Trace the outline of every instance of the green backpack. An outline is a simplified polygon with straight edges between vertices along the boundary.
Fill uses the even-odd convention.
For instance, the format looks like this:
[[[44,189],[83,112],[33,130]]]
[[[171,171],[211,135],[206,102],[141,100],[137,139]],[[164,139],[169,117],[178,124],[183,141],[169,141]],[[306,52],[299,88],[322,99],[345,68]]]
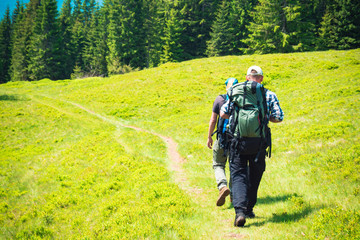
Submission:
[[[267,117],[267,107],[265,89],[262,84],[252,81],[247,81],[245,82],[239,83],[230,88],[227,93],[230,100],[230,121],[228,130],[233,139],[241,140],[241,150],[243,154],[253,154],[258,152],[262,148],[266,148],[269,144],[268,136],[269,132],[267,125],[268,122]]]

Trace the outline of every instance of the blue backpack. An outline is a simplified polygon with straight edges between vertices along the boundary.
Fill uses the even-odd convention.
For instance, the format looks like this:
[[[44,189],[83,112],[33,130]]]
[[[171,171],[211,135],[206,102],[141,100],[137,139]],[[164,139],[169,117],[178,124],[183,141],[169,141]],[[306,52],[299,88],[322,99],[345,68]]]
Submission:
[[[217,134],[217,139],[219,143],[220,148],[225,149],[227,148],[228,141],[227,140],[226,131],[229,121],[228,119],[221,118],[219,115],[217,123],[217,130],[212,134],[213,136],[216,132]],[[226,101],[224,102],[228,101],[229,98],[227,94],[222,94],[224,95],[219,95]]]

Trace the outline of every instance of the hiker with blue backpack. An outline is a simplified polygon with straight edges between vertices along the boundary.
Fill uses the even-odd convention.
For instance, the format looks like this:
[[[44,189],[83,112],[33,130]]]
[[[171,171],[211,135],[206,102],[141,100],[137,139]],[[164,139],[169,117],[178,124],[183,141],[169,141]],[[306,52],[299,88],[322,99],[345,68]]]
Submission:
[[[230,194],[230,190],[227,186],[227,180],[225,172],[225,169],[228,156],[227,152],[225,151],[226,139],[225,132],[228,121],[228,119],[222,119],[220,116],[219,118],[221,106],[228,100],[227,94],[217,96],[213,104],[212,114],[210,119],[209,126],[207,145],[209,149],[213,149],[213,167],[215,174],[215,178],[217,183],[217,187],[219,191],[219,195],[216,204],[218,206],[224,205],[226,197]],[[228,90],[233,84],[237,84],[238,80],[235,78],[228,78],[225,82],[226,90]],[[214,143],[212,137],[216,132],[216,139]],[[218,129],[214,132],[216,126]]]
[[[229,123],[226,132],[229,143],[229,154],[230,172],[232,183],[232,201],[236,214],[234,224],[236,227],[244,226],[247,218],[254,218],[255,216],[253,209],[257,201],[257,195],[258,189],[265,167],[265,156],[271,157],[271,134],[268,125],[269,121],[276,123],[282,121],[284,116],[276,94],[264,88],[262,84],[263,78],[263,72],[261,68],[257,66],[251,66],[247,72],[246,81],[232,86],[227,92],[229,99],[222,107],[220,113],[221,118],[229,119]]]

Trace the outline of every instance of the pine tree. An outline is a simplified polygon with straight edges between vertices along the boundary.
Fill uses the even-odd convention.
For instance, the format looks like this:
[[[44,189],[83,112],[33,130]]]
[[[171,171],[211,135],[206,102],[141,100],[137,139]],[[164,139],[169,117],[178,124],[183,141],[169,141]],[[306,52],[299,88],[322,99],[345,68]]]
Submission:
[[[144,36],[146,48],[146,67],[154,67],[160,65],[160,58],[162,51],[162,40],[161,38],[163,35],[165,23],[164,14],[165,16],[165,2],[161,0],[145,0],[144,3],[143,13],[144,15]]]
[[[22,12],[24,11],[24,7],[23,4],[21,4],[19,0],[16,1],[16,6],[13,12],[12,17],[12,25],[16,24],[18,17],[21,13]]]
[[[163,42],[163,52],[161,56],[161,63],[170,62],[178,62],[184,60],[183,50],[182,46],[180,42],[180,39],[184,30],[183,21],[178,17],[180,13],[176,8],[171,8],[165,17],[166,19],[166,25],[164,33]]]
[[[322,39],[321,39],[320,43],[323,48],[342,49],[360,48],[360,2],[356,0],[329,0],[326,11],[321,24],[320,35]]]
[[[82,8],[84,16],[84,24],[85,30],[88,30],[90,28],[92,21],[92,20],[97,9],[97,6],[95,0],[84,0],[83,5],[82,3]]]
[[[245,53],[262,53],[285,52],[289,52],[293,51],[293,44],[291,37],[297,33],[291,26],[290,22],[296,22],[301,15],[299,14],[300,8],[296,0],[260,0],[254,11],[251,15],[253,19],[249,26],[250,35],[244,42],[249,46]]]
[[[142,1],[132,0],[111,0],[105,3],[105,7],[109,13],[108,36],[108,42],[109,54],[107,58],[108,64],[108,70],[110,74],[114,74],[126,72],[128,68],[143,68],[146,64],[146,46],[144,24],[144,16],[142,15],[143,3]]]
[[[7,7],[4,18],[1,20],[0,25],[0,83],[4,83],[9,81],[10,80],[10,76],[9,72],[11,60],[11,26],[10,9],[8,8]]]
[[[14,24],[13,35],[13,46],[12,50],[11,71],[11,81],[25,81],[29,80],[28,64],[30,60],[28,53],[28,48],[30,43],[30,39],[33,33],[34,25],[34,20],[37,16],[37,10],[40,4],[40,0],[30,0],[23,12],[20,12],[16,19],[16,23]]]
[[[248,26],[252,20],[250,14],[254,9],[255,5],[256,7],[257,0],[240,0],[242,1],[235,0],[231,0],[231,6],[230,18],[229,22],[233,25],[232,26],[234,37],[233,49],[234,49],[232,54],[243,54],[247,46],[243,41],[248,37],[249,33]]]
[[[322,13],[321,7],[322,3],[323,5],[322,0],[318,1],[297,1],[293,3],[292,7],[286,9],[287,18],[288,30],[290,34],[289,43],[294,51],[311,51],[316,49],[316,43],[317,45],[319,23],[320,17]]]
[[[28,68],[30,75],[30,80],[38,80],[44,78],[49,78],[53,80],[59,79],[61,73],[60,69],[61,65],[60,52],[60,43],[61,41],[59,31],[57,4],[56,0],[41,0],[41,4],[38,10],[33,34],[31,37],[31,42],[29,48],[29,53],[30,59]]]
[[[73,54],[74,51],[72,43],[72,34],[73,20],[72,15],[71,0],[64,0],[61,11],[60,20],[60,39],[62,40],[60,44],[61,64],[62,73],[60,77],[62,79],[66,79],[70,78],[70,77],[75,65]]]
[[[103,7],[105,14],[109,16],[109,23],[107,28],[108,36],[107,40],[107,44],[109,51],[109,55],[108,53],[107,58],[108,74],[114,74],[121,73],[121,69],[124,65],[121,63],[121,59],[120,52],[118,46],[120,43],[120,38],[121,28],[119,24],[117,24],[121,14],[120,11],[120,5],[118,1],[114,0],[106,0]]]
[[[87,50],[87,48],[93,43],[90,43],[92,37],[94,36],[90,33],[94,33],[95,29],[91,29],[91,24],[93,24],[93,19],[95,15],[96,11],[96,4],[95,0],[83,0],[81,8],[81,16],[83,37],[80,40],[82,41],[79,46],[80,46],[78,55],[77,57],[82,60],[78,62],[77,66],[80,67],[83,73],[86,74],[85,58],[85,54]]]
[[[217,56],[230,55],[234,52],[233,44],[235,41],[235,37],[232,25],[229,20],[230,16],[230,3],[227,1],[223,1],[219,9],[216,20],[213,24],[212,28],[212,32],[210,34],[211,38],[208,42],[207,53],[208,56]]]
[[[21,1],[17,0],[16,5],[16,7],[13,12],[11,18],[12,16],[11,27],[11,32],[10,36],[11,40],[11,44],[10,48],[11,54],[10,59],[9,80],[11,80],[12,71],[11,70],[11,62],[13,53],[15,38],[18,35],[14,34],[16,33],[15,28],[17,26],[17,22],[21,20],[24,16],[24,13],[25,9],[24,4],[20,4],[20,2]]]
[[[241,54],[243,49],[245,48],[245,44],[242,41],[248,36],[248,31],[246,27],[249,23],[251,18],[250,18],[249,14],[253,7],[253,3],[250,1],[240,1],[236,0],[228,1],[224,0],[222,3],[217,13],[217,17],[213,24],[211,34],[210,32],[211,38],[208,42],[207,53],[208,56],[237,55]]]
[[[222,1],[218,0],[202,0],[200,1],[195,1],[194,8],[193,6],[195,16],[194,19],[196,23],[197,29],[194,33],[196,43],[197,43],[195,47],[196,51],[195,53],[195,57],[205,57],[206,55],[207,43],[210,39],[211,28],[214,22],[216,17],[216,13]]]
[[[130,40],[127,47],[124,47],[125,52],[129,50],[128,57],[127,54],[124,57],[125,64],[135,68],[143,69],[146,65],[146,50],[145,31],[144,26],[145,18],[144,20],[143,10],[144,6],[143,1],[135,0],[131,1],[127,0],[128,5],[128,9],[132,9],[132,11],[126,11],[124,17],[128,14],[131,16],[128,27],[129,31],[129,38],[125,38],[125,40]]]
[[[92,18],[89,31],[87,35],[87,41],[86,46],[84,50],[83,56],[84,62],[84,70],[86,75],[91,76],[107,76],[107,64],[106,57],[108,53],[108,49],[106,44],[107,40],[107,34],[106,30],[107,22],[107,16],[104,10],[102,9],[95,12],[95,14]]]
[[[184,28],[182,35],[180,38],[180,44],[183,49],[183,59],[185,60],[194,58],[199,57],[204,57],[207,47],[207,42],[210,38],[210,33],[212,24],[215,19],[215,13],[220,1],[218,0],[179,0],[178,8],[176,9],[180,11],[180,15],[178,16],[182,21]]]
[[[83,59],[82,55],[85,45],[85,35],[86,35],[84,23],[84,14],[82,10],[82,1],[80,0],[74,0],[73,24],[72,32],[71,36],[72,36],[71,44],[73,48],[72,59],[73,57],[74,65],[74,69],[76,68],[81,71],[84,68],[83,63]]]

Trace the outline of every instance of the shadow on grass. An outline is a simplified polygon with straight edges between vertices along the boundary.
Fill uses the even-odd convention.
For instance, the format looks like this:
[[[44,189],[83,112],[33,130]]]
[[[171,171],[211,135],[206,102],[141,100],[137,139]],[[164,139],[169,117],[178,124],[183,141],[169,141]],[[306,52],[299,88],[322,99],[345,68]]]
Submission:
[[[277,223],[296,222],[306,217],[312,213],[315,212],[324,207],[323,205],[319,204],[312,205],[308,203],[296,202],[296,198],[302,199],[303,198],[295,193],[295,194],[286,195],[277,197],[275,199],[269,198],[265,198],[270,202],[264,202],[269,203],[276,201],[289,201],[294,203],[286,210],[281,212],[274,212],[271,217],[257,217],[254,219],[261,219],[260,221],[249,224],[249,226],[261,226],[268,222]],[[295,202],[292,200],[295,199]]]
[[[313,208],[309,206],[306,207],[302,209],[302,210],[290,213],[285,212],[279,213],[273,213],[271,218],[266,219],[262,218],[264,220],[262,220],[258,222],[254,222],[247,225],[249,227],[254,226],[258,227],[270,222],[275,223],[295,222],[303,218],[305,218],[311,213],[318,210],[318,208]],[[257,219],[258,217],[254,218]]]
[[[290,197],[295,196],[297,196],[296,192],[295,194],[289,194],[274,196],[270,196],[262,197],[258,198],[257,203],[258,204],[272,204],[276,202],[282,202],[287,201]]]
[[[282,212],[278,213],[272,213],[272,215],[269,219],[268,217],[256,216],[255,220],[258,220],[255,222],[251,222],[244,227],[249,227],[254,226],[258,227],[270,222],[275,223],[290,222],[294,222],[298,221],[303,218],[305,218],[310,214],[315,211],[319,210],[322,206],[312,206],[307,204],[300,208],[301,209],[296,209],[292,208],[287,211]],[[273,204],[277,202],[282,202],[291,201],[290,199],[293,197],[300,197],[295,193],[293,194],[287,194],[276,196],[269,196],[258,198],[257,204]],[[232,203],[227,209],[234,209]]]
[[[288,194],[276,196],[271,196],[261,197],[257,199],[257,205],[262,204],[272,204],[278,202],[282,202],[286,201],[293,196],[297,196],[296,192],[295,194]],[[227,209],[232,209],[234,208],[232,204],[231,203]]]
[[[300,220],[300,219],[305,217],[315,210],[317,210],[309,206],[307,206],[300,211],[298,211],[291,213],[284,212],[280,213],[274,213],[272,214],[272,218],[269,219],[269,222],[275,222],[273,223],[284,222],[294,222]]]
[[[14,95],[10,95],[4,94],[5,95],[0,95],[0,101],[17,101],[19,100],[18,96]]]

